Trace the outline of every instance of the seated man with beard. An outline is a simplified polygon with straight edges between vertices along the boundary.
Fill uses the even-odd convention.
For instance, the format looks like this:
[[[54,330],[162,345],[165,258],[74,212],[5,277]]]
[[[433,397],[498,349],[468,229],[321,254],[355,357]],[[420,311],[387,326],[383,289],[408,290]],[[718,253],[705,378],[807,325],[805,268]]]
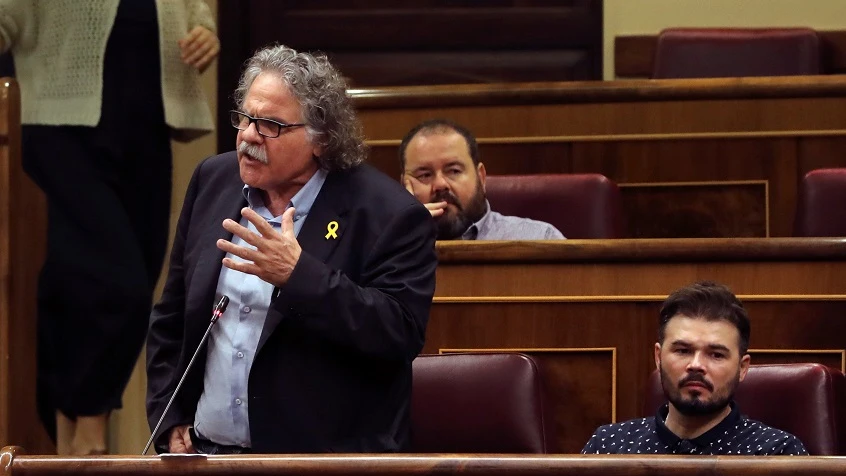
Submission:
[[[662,386],[669,403],[662,406],[655,416],[602,426],[596,431],[582,451],[586,454],[641,454],[742,455],[808,455],[806,449],[796,436],[744,417],[733,398],[737,386],[745,377],[750,364],[749,345],[750,321],[741,303],[727,287],[710,282],[700,282],[675,291],[665,301],[660,312],[658,340],[654,348],[654,358],[661,377]]]
[[[550,224],[525,218],[505,216],[491,210],[485,195],[486,170],[479,158],[478,147],[475,138],[466,128],[447,120],[437,119],[424,122],[413,128],[405,137],[400,145],[399,156],[402,168],[401,180],[405,186],[418,200],[424,204],[436,221],[439,240],[461,239],[468,240],[527,240],[564,239],[562,233]]]

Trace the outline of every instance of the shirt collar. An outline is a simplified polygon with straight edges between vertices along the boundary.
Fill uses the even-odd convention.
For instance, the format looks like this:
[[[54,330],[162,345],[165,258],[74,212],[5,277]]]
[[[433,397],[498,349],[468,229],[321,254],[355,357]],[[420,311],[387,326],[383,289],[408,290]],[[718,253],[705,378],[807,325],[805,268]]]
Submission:
[[[320,168],[292,198],[286,208],[294,207],[296,210],[294,217],[294,222],[308,215],[320,190],[328,175],[326,170]],[[281,215],[273,217],[268,210],[263,200],[259,189],[245,184],[242,192],[250,208],[254,210],[265,218],[270,222],[281,223]]]
[[[740,412],[736,403],[730,402],[731,411],[724,419],[708,431],[697,437],[687,441],[699,448],[706,447],[718,439],[730,429],[735,427],[741,418]],[[658,436],[661,441],[671,448],[675,447],[683,440],[668,429],[665,422],[669,411],[669,404],[665,404],[659,408],[655,417],[656,431]]]
[[[481,231],[488,228],[491,214],[491,211],[488,200],[485,200],[486,212],[479,220],[474,223],[462,234],[461,239],[464,240],[475,240],[479,235]]]

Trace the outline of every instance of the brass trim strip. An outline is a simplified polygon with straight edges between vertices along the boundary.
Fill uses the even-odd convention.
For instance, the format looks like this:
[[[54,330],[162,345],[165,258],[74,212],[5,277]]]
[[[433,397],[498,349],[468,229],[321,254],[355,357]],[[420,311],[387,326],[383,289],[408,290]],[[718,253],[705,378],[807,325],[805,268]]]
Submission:
[[[623,295],[615,296],[609,295],[583,296],[566,296],[557,295],[553,296],[437,296],[433,298],[433,303],[442,304],[473,304],[496,303],[524,303],[547,302],[638,302],[663,301],[668,296],[664,295]],[[816,295],[794,294],[796,295],[738,295],[737,297],[744,301],[846,301],[846,294]]]
[[[477,138],[477,143],[482,144],[515,144],[589,142],[647,141],[696,140],[718,139],[781,138],[828,137],[846,136],[846,130],[837,129],[833,130],[802,130],[768,131],[720,132],[699,132],[677,133],[581,135],[502,137]],[[388,147],[400,145],[402,139],[379,139],[365,141],[370,147]]]
[[[769,182],[766,180],[742,180],[724,181],[716,180],[714,181],[695,181],[673,182],[643,182],[621,183],[616,184],[621,188],[657,187],[683,187],[687,186],[694,187],[715,186],[736,185],[762,185],[766,186]]]
[[[521,352],[544,353],[552,353],[569,352],[573,353],[580,352],[616,352],[616,347],[598,347],[578,348],[570,347],[562,348],[553,347],[549,348],[438,348],[438,354],[461,353],[465,353],[484,352],[488,353],[503,352]]]

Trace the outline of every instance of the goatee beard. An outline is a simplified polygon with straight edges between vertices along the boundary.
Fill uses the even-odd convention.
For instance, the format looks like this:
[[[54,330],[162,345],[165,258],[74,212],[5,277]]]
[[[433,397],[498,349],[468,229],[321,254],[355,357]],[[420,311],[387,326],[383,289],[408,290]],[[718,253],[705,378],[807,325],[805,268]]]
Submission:
[[[672,381],[661,364],[660,373],[662,388],[666,398],[680,414],[690,417],[698,417],[715,415],[723,411],[733,399],[734,393],[739,383],[739,371],[733,382],[729,383],[730,387],[721,395],[715,394],[713,385],[706,381],[701,374],[694,373],[686,377],[677,383]],[[707,401],[697,398],[685,398],[679,389],[685,384],[694,381],[702,382],[711,392],[712,399]]]

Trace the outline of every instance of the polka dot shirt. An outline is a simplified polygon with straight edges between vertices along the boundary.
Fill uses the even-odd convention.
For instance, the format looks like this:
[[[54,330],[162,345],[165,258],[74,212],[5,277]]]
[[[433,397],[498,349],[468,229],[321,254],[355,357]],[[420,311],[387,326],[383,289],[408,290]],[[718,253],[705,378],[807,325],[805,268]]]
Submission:
[[[799,439],[791,434],[768,426],[741,415],[737,406],[733,402],[731,413],[712,429],[694,439],[681,439],[669,430],[664,423],[669,409],[667,404],[658,409],[657,416],[601,426],[595,432],[582,451],[583,454],[679,454],[702,455],[808,455],[807,451]]]

